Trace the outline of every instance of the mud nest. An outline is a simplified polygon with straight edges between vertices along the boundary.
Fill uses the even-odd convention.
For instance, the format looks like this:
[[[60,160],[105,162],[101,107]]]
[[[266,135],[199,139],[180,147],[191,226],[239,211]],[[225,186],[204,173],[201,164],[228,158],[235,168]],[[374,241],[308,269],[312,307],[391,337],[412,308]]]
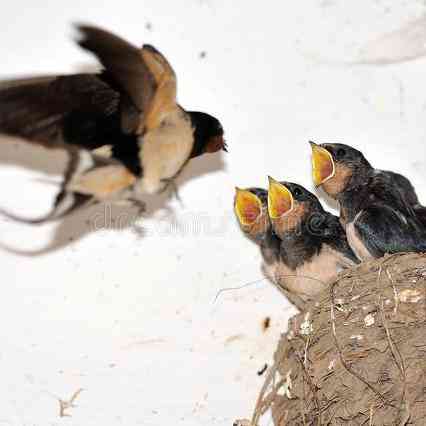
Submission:
[[[363,264],[340,275],[338,280],[320,295],[315,303],[306,306],[306,310],[290,320],[288,331],[280,340],[274,359],[274,364],[269,371],[258,401],[255,413],[248,425],[257,426],[261,417],[270,408],[275,426],[296,425],[426,425],[426,255],[400,254]]]

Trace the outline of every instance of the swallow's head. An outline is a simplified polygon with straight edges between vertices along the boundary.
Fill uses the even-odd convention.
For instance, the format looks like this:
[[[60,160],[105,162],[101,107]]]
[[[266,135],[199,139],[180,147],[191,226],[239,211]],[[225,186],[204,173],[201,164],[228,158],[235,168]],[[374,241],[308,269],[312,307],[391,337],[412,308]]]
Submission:
[[[276,235],[282,239],[288,234],[300,230],[305,222],[316,212],[324,211],[316,196],[307,190],[303,186],[289,182],[279,182],[269,176],[268,205],[268,210],[273,229]]]
[[[244,189],[236,188],[236,192],[234,202],[234,210],[241,228],[246,235],[254,240],[262,240],[266,235],[270,228],[270,224],[267,211],[267,191],[260,188],[252,188]]]
[[[322,144],[320,145],[310,142],[312,150],[312,170],[314,183],[317,187],[321,186],[327,194],[334,198],[336,198],[348,189],[353,181],[362,179],[371,168],[371,166],[361,152],[347,145],[341,144]]]
[[[216,118],[206,113],[200,112],[189,112],[194,130],[194,146],[191,154],[191,158],[199,156],[205,153],[213,153],[222,150],[227,152],[227,146],[224,137],[224,131],[220,121]]]

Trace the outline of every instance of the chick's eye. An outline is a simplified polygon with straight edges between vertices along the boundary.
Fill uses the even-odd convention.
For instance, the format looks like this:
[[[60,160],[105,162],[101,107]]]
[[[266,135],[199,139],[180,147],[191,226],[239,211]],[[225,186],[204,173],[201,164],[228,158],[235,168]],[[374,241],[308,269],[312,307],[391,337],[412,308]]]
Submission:
[[[293,195],[297,197],[301,196],[302,195],[302,191],[298,188],[295,188],[293,192]]]
[[[345,158],[346,152],[343,148],[340,148],[337,150],[336,157],[339,159],[343,158],[344,156]]]

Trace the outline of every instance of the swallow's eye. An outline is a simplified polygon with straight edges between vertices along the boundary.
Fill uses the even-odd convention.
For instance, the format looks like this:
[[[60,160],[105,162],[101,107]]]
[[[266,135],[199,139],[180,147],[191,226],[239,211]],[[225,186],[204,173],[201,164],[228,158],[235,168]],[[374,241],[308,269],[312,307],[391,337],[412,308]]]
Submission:
[[[302,195],[302,191],[298,188],[295,188],[293,191],[293,195],[296,197],[300,197]]]
[[[341,148],[339,148],[336,153],[336,155],[337,159],[341,159],[345,157],[346,156],[346,152],[345,149]]]

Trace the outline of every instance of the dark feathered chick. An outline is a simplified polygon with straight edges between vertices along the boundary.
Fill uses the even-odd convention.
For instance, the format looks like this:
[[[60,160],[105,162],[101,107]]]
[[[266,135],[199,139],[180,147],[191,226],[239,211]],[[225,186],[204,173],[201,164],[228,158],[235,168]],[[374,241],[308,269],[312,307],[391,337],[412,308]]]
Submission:
[[[361,152],[349,146],[341,144],[326,144],[318,145],[311,142],[312,149],[313,175],[314,183],[324,189],[327,194],[339,202],[341,210],[341,222],[345,228],[350,245],[360,260],[380,257],[387,253],[410,252],[426,252],[426,229],[422,207],[418,203],[417,195],[409,180],[401,175],[373,168]]]
[[[327,287],[341,269],[355,265],[358,261],[348,243],[344,230],[337,217],[324,210],[317,197],[302,186],[291,182],[279,182],[269,177],[268,208],[273,231],[280,238],[281,285],[306,300],[311,299],[322,290]]]
[[[280,249],[281,241],[272,230],[271,224],[269,219],[267,202],[268,194],[266,190],[261,188],[252,188],[244,189],[236,188],[236,193],[234,201],[234,210],[241,229],[247,237],[259,246],[263,260],[262,267],[262,271],[267,278],[287,297],[290,302],[300,309],[303,309],[305,301],[296,294],[293,294],[281,285],[281,272]]]
[[[46,147],[67,150],[70,160],[61,190],[50,216],[29,222],[37,223],[63,216],[83,204],[97,201],[133,199],[136,194],[157,193],[165,189],[181,171],[190,159],[200,155],[226,149],[223,127],[216,118],[206,113],[187,111],[176,102],[176,75],[166,58],[150,44],[138,48],[110,32],[92,26],[79,26],[80,38],[78,42],[81,47],[95,55],[104,68],[100,74],[80,74],[4,83],[0,88],[0,133],[19,137],[29,142],[40,144]],[[99,148],[109,147],[110,156],[99,155]]]
[[[250,188],[244,189],[236,188],[236,193],[234,201],[234,210],[239,223],[240,227],[246,236],[253,241],[260,247],[264,261],[268,264],[274,264],[278,259],[278,254],[279,240],[276,235],[272,232],[271,225],[268,214],[267,201],[267,190],[260,188]]]

